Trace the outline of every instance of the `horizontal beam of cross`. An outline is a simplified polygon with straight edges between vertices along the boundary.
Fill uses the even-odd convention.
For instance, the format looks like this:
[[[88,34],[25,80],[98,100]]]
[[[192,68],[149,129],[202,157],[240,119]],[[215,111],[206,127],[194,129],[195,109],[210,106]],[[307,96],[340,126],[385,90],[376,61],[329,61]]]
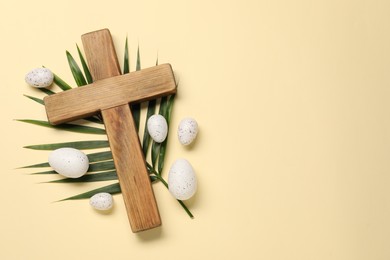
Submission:
[[[87,117],[95,114],[103,110],[134,102],[140,102],[157,98],[164,95],[172,94],[176,92],[176,84],[170,63],[160,65],[118,76],[99,80],[89,85],[62,92],[55,95],[47,96],[44,99],[48,119],[50,123],[55,125]],[[93,98],[90,97],[93,92]]]

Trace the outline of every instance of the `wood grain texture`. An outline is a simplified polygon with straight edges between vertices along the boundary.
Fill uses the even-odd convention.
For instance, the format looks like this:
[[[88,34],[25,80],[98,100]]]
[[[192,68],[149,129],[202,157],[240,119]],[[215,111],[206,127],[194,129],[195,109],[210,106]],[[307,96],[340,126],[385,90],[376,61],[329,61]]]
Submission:
[[[86,58],[88,63],[91,74],[94,81],[108,78],[121,75],[120,68],[111,35],[108,29],[105,29],[88,33],[81,36]]]
[[[52,95],[45,98],[46,111],[50,122],[54,124],[65,122],[88,116],[101,110],[120,185],[132,231],[137,232],[160,226],[161,221],[139,139],[130,108],[128,103],[147,99],[174,92],[176,87],[170,65],[152,68],[120,76],[120,69],[109,30],[105,29],[83,35],[82,39],[87,59],[94,83],[90,85]]]
[[[123,105],[117,107],[104,110],[102,112],[111,149],[123,196],[124,202],[128,211],[129,220],[133,232],[137,232],[156,227],[161,225],[160,217],[146,167],[140,143],[132,116],[128,105]]]
[[[160,65],[127,74],[95,81],[100,78],[100,74],[92,74],[95,82],[89,85],[58,93],[58,94],[47,96],[44,99],[48,120],[53,124],[58,124],[87,117],[97,113],[101,110],[125,104],[144,101],[157,98],[166,95],[176,93],[176,85],[172,69],[169,63]],[[99,72],[94,69],[94,73]],[[101,75],[106,76],[106,72]],[[100,63],[99,68],[103,67]]]

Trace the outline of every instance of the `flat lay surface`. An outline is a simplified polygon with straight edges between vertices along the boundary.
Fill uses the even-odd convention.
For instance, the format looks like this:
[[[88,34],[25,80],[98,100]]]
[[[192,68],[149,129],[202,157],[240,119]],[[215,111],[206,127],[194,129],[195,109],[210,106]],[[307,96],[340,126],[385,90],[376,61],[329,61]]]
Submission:
[[[105,2],[71,0],[57,3],[45,0],[17,1],[0,3],[0,25],[2,33],[0,60],[2,82],[0,99],[2,163],[0,189],[2,212],[0,216],[0,259],[211,259],[388,260],[390,256],[388,244],[390,237],[390,87],[390,3],[386,1],[320,1],[262,1],[177,1],[126,1],[116,0]],[[44,98],[44,93],[25,84],[25,75],[34,68],[45,66],[76,87],[66,59],[66,49],[77,58],[76,44],[82,49],[81,35],[104,28],[110,29],[121,67],[127,36],[130,56],[130,71],[136,71],[137,49],[139,45],[142,69],[165,63],[172,64],[178,86],[171,117],[163,177],[167,180],[170,167],[176,160],[185,159],[191,164],[197,179],[197,193],[185,202],[195,219],[190,218],[162,183],[152,184],[162,223],[161,227],[135,234],[131,231],[122,195],[113,195],[113,208],[105,213],[93,209],[87,200],[56,202],[67,197],[100,187],[103,183],[45,183],[62,177],[50,175],[30,175],[34,170],[17,168],[48,161],[49,152],[22,148],[28,145],[84,140],[107,140],[107,136],[70,133],[16,121],[29,118],[47,120],[44,107],[22,95]],[[199,131],[193,144],[186,146],[179,142],[178,127],[183,118],[195,118]]]

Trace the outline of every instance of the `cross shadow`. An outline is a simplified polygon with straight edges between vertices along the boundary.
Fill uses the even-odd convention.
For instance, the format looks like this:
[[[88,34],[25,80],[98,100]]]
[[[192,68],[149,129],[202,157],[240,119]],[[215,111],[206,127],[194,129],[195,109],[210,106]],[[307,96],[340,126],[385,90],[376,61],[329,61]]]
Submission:
[[[142,241],[149,242],[154,241],[163,237],[163,231],[162,226],[155,228],[137,233],[136,234],[138,239]]]

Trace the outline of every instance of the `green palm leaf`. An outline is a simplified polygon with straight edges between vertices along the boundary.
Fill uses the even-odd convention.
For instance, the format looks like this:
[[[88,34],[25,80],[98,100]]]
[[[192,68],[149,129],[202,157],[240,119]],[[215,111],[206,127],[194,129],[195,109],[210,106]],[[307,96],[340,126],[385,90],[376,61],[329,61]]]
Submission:
[[[148,106],[147,113],[145,123],[143,139],[142,148],[143,146],[143,151],[145,158],[146,158],[149,148],[151,140],[151,138],[147,129],[147,122],[150,117],[155,113],[156,107],[156,100],[151,100],[148,102]],[[158,64],[158,57],[156,61],[156,67]]]
[[[159,153],[158,168],[159,173],[163,173],[162,172],[164,165],[166,150],[168,139],[168,135],[167,137],[161,145]],[[167,105],[164,112],[164,115],[163,115],[166,119],[168,126],[170,125],[171,114],[173,106],[175,95],[171,95],[173,96],[170,96],[168,102],[167,100]]]
[[[133,116],[135,124],[137,131],[139,128],[140,118],[141,108],[141,104],[133,104],[132,106],[131,104],[131,109]],[[141,65],[140,54],[139,45],[138,47],[137,54],[136,71],[142,70],[141,69]]]
[[[147,126],[147,122],[150,117],[155,113],[156,107],[156,100],[151,100],[148,102],[148,106],[146,118],[144,131],[142,147],[143,147],[143,151],[145,158],[147,154],[147,152],[149,149],[151,138],[148,131]]]
[[[159,159],[159,157],[161,146],[163,144],[153,141],[152,146],[152,152],[151,156],[153,168],[156,169],[157,163]],[[164,115],[165,115],[167,104],[167,98],[165,95],[163,98],[162,96],[160,103],[159,114],[165,117]],[[161,173],[160,170],[159,173]]]
[[[156,168],[158,157],[160,150],[161,144],[154,141],[152,142],[151,155],[152,165],[154,169]]]
[[[88,172],[98,172],[110,170],[115,170],[115,166],[113,160],[109,161],[106,161],[94,163],[89,166]]]
[[[62,143],[48,144],[44,144],[34,145],[24,146],[24,148],[36,150],[54,150],[59,148],[68,147],[83,150],[90,149],[105,148],[109,147],[109,145],[108,141],[105,141],[98,140],[94,141],[84,141],[68,142]]]
[[[27,95],[23,95],[26,97],[40,104],[44,105],[44,101],[41,99]]]
[[[43,163],[42,163],[30,165],[22,167],[20,167],[21,169],[24,168],[39,168],[50,167],[49,163],[47,162]]]
[[[123,74],[126,74],[130,72],[129,58],[128,45],[128,37],[126,37],[125,47],[124,56],[124,57]]]
[[[56,93],[46,88],[39,88],[39,90],[48,95],[51,95]]]
[[[161,98],[160,106],[159,110],[159,114],[163,116],[165,116],[167,108],[168,102],[168,98],[169,97],[165,96]]]
[[[50,171],[43,171],[31,173],[33,175],[38,175],[53,174],[58,174],[57,172],[53,170],[48,170]]]
[[[102,135],[106,134],[105,130],[100,128],[93,127],[80,125],[71,124],[67,124],[53,125],[46,121],[37,120],[25,119],[18,119],[17,121],[46,127],[55,129],[59,129],[68,131],[72,132],[88,134],[98,134]]]
[[[72,89],[72,87],[63,80],[57,75],[54,73],[53,72],[54,76],[54,83],[64,91]]]
[[[91,174],[87,174],[79,178],[66,178],[58,180],[51,181],[48,183],[68,183],[97,182],[102,181],[117,180],[118,178],[116,172],[117,171],[105,171],[107,172],[102,172]]]
[[[66,50],[66,55],[68,60],[69,66],[71,70],[73,76],[76,83],[79,87],[82,86],[87,85],[85,78],[78,65],[75,61],[71,54],[67,51]]]
[[[166,148],[168,136],[167,137],[164,141],[164,142],[161,143],[159,151],[158,168],[157,168],[159,173],[163,173],[162,172],[164,165],[164,161],[166,152]]]
[[[140,53],[140,49],[138,44],[137,52],[137,56],[136,67],[136,71],[142,70],[141,69],[141,64]]]
[[[77,44],[76,45],[79,56],[83,69],[86,79],[86,81],[89,83],[87,84],[91,84],[93,81],[92,77],[86,62]]]
[[[119,183],[115,183],[110,185],[95,189],[78,195],[66,198],[59,201],[71,200],[88,199],[97,193],[104,192],[106,192],[112,194],[116,194],[121,193],[121,191]]]
[[[110,160],[112,160],[113,159],[111,151],[106,151],[104,152],[100,152],[88,154],[87,155],[88,158],[90,163],[95,162]]]

